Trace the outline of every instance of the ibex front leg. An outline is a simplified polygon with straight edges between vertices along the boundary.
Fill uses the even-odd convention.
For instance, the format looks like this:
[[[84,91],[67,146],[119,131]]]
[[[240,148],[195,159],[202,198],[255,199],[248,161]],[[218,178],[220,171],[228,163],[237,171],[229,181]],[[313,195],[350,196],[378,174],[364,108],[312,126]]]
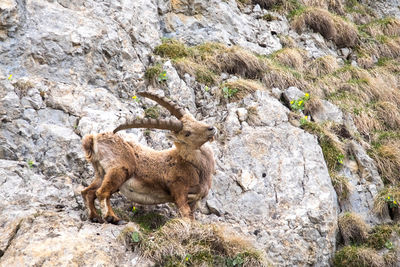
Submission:
[[[122,184],[128,179],[130,175],[128,169],[124,167],[115,167],[107,171],[105,175],[102,183],[100,187],[96,192],[96,195],[100,203],[102,213],[103,217],[107,222],[115,224],[120,224],[121,220],[114,213],[110,203],[110,198],[113,193],[117,192]]]
[[[188,190],[183,187],[185,186],[175,186],[177,187],[170,188],[171,192],[172,195],[182,217],[187,218],[194,219],[191,209],[188,203]]]

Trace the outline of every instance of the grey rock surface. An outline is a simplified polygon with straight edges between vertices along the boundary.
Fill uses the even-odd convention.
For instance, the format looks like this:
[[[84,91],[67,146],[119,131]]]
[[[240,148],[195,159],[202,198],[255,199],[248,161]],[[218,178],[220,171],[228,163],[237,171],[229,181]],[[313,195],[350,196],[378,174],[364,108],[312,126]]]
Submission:
[[[383,187],[383,182],[372,159],[367,154],[365,150],[359,144],[354,141],[351,141],[348,146],[355,160],[348,160],[341,171],[341,175],[347,178],[351,187],[351,190],[349,194],[348,199],[340,201],[340,206],[342,211],[349,211],[358,213],[368,224],[373,225],[391,222],[387,213],[385,216],[379,216],[373,212],[374,204],[374,200],[378,193]]]
[[[98,225],[82,221],[80,217],[81,203],[78,199],[79,190],[83,188],[72,181],[68,175],[50,179],[46,176],[34,173],[36,166],[29,167],[27,163],[0,159],[0,211],[2,215],[0,219],[0,233],[1,237],[0,246],[0,266],[7,266],[90,266],[98,265],[117,266],[131,266],[139,262],[139,256],[128,250],[118,238],[124,226]]]
[[[398,0],[377,0],[373,1],[369,0],[363,0],[362,2],[366,3],[382,17],[387,16],[394,16],[392,17],[400,18],[400,11],[399,7],[400,5],[400,1]]]
[[[262,19],[259,13],[262,11],[251,12],[247,14],[239,9],[237,2],[233,0],[225,1],[211,0],[213,1],[203,1],[196,0],[192,1],[172,1],[164,6],[161,10],[164,22],[162,29],[166,37],[180,39],[191,45],[195,45],[207,42],[220,42],[229,45],[238,45],[259,54],[269,54],[274,51],[281,49],[282,46],[277,35],[283,33],[287,34],[289,29],[286,19],[276,20],[269,23]]]
[[[283,91],[283,97],[286,102],[289,103],[292,101],[293,101],[297,100],[305,95],[305,93],[298,88],[293,86],[292,86]]]
[[[321,100],[321,108],[318,110],[313,111],[311,115],[314,121],[319,122],[331,121],[340,124],[344,123],[343,122],[343,114],[341,110],[335,105],[325,100]]]

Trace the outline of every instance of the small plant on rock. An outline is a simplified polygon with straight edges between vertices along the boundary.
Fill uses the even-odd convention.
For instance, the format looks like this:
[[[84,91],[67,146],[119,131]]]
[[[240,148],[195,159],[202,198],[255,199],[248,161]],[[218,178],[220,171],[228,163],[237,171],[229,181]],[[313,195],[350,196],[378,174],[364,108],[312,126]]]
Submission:
[[[136,94],[135,96],[132,96],[133,101],[137,102],[136,103],[140,102],[140,100],[141,99],[137,98]]]
[[[163,72],[159,73],[158,77],[158,81],[161,82],[166,82],[168,79],[167,72],[165,71],[161,71]]]
[[[299,111],[303,111],[305,106],[305,104],[310,98],[310,97],[309,93],[307,93],[302,97],[298,99],[294,100],[293,99],[290,103],[291,107],[292,110]]]
[[[341,154],[337,156],[337,161],[339,164],[343,165],[343,161],[345,157],[343,154]]]
[[[29,167],[29,168],[33,168],[34,164],[34,161],[30,160],[28,160],[27,163]]]
[[[140,242],[140,236],[139,232],[135,231],[136,232],[132,232],[131,236],[132,242],[136,243]]]
[[[389,208],[398,208],[399,206],[398,202],[396,200],[393,196],[390,195],[385,198],[385,202],[388,204]]]
[[[226,86],[225,85],[222,89],[223,94],[224,98],[229,99],[233,97],[238,91],[236,88],[233,88],[233,89]]]
[[[145,78],[149,81],[154,81],[156,77],[158,77],[163,70],[162,71],[162,66],[161,64],[157,64],[148,68],[147,69],[145,73]]]
[[[374,211],[377,213],[383,215],[389,208],[389,213],[397,213],[399,208],[400,191],[397,186],[388,186],[381,190],[376,197],[374,201]]]
[[[300,118],[300,126],[301,126],[305,125],[308,121],[308,116],[303,116],[305,117]]]
[[[149,107],[145,109],[145,116],[149,118],[155,119],[159,118],[160,114],[160,112],[157,106],[153,106],[155,107]]]

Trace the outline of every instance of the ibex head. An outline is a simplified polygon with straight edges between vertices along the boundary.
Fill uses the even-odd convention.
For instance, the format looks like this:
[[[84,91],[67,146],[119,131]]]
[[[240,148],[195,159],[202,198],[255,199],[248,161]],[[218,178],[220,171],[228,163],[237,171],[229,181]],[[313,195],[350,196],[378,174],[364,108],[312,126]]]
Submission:
[[[170,139],[176,143],[194,148],[198,148],[208,141],[212,141],[216,132],[216,128],[203,122],[198,121],[189,113],[185,112],[183,108],[180,107],[168,99],[152,93],[146,92],[139,92],[138,95],[152,99],[165,108],[178,119],[141,119],[129,121],[117,127],[113,132],[115,133],[123,129],[136,128],[147,128],[164,129],[172,131],[169,135]]]

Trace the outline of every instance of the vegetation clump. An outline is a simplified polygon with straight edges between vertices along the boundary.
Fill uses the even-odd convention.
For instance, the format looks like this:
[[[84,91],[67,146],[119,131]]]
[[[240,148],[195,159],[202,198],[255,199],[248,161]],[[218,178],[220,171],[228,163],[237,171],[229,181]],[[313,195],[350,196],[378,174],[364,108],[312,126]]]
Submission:
[[[219,226],[208,224],[202,224],[182,219],[172,219],[158,227],[149,227],[147,223],[138,223],[146,229],[139,232],[133,230],[125,234],[130,240],[129,244],[134,247],[139,247],[142,257],[149,259],[159,266],[268,266],[268,263],[261,252],[255,249],[252,244],[248,241]]]
[[[204,44],[188,48],[182,43],[176,40],[165,40],[161,45],[155,48],[155,53],[163,57],[173,59],[174,63],[181,74],[188,73],[196,77],[197,80],[209,85],[216,83],[216,75],[222,73],[222,72],[242,76],[240,77],[251,79],[261,79],[264,75],[266,68],[264,61],[252,54],[238,47],[227,47],[223,45],[215,43],[204,43]]]
[[[328,40],[332,40],[338,48],[347,47],[354,47],[357,45],[358,37],[358,33],[356,27],[350,23],[324,9],[318,8],[307,8],[302,12],[295,17],[292,23],[297,32],[303,32],[307,28],[309,28],[315,32],[320,33],[324,38]]]
[[[156,106],[152,106],[154,107],[148,107],[144,110],[145,114],[146,117],[150,118],[155,119],[159,118],[160,114],[159,108]]]
[[[263,91],[265,90],[264,86],[260,83],[256,81],[244,79],[239,79],[234,81],[225,83],[221,85],[222,91],[224,98],[226,98],[234,101],[238,101],[242,99],[247,95],[253,92],[258,91]]]
[[[334,266],[339,267],[378,267],[385,266],[385,261],[383,257],[377,253],[374,249],[366,247],[346,246],[336,252],[333,261]]]
[[[157,46],[154,51],[154,53],[163,57],[166,57],[174,59],[181,58],[188,56],[188,50],[185,45],[177,40],[171,39],[164,39],[161,45]]]
[[[342,235],[345,245],[355,244],[359,244],[363,243],[367,240],[368,236],[369,227],[360,216],[355,213],[346,212],[339,218],[338,223],[341,235]]]
[[[148,68],[147,69],[145,73],[145,77],[148,81],[153,82],[155,82],[157,78],[162,72],[163,71],[162,68],[161,64],[157,64]]]
[[[393,212],[399,213],[398,208],[399,210],[400,193],[400,189],[398,185],[394,186],[387,186],[379,192],[374,201],[374,211],[378,214],[383,215],[387,214],[387,212],[391,210]]]
[[[369,247],[377,249],[382,249],[386,246],[384,245],[389,245],[389,240],[392,234],[393,230],[393,226],[385,225],[378,225],[373,228],[371,233],[368,238],[366,243]]]
[[[284,48],[274,53],[272,57],[278,62],[284,66],[295,69],[298,71],[303,71],[304,63],[304,59],[306,56],[306,52],[302,50],[295,48]]]

